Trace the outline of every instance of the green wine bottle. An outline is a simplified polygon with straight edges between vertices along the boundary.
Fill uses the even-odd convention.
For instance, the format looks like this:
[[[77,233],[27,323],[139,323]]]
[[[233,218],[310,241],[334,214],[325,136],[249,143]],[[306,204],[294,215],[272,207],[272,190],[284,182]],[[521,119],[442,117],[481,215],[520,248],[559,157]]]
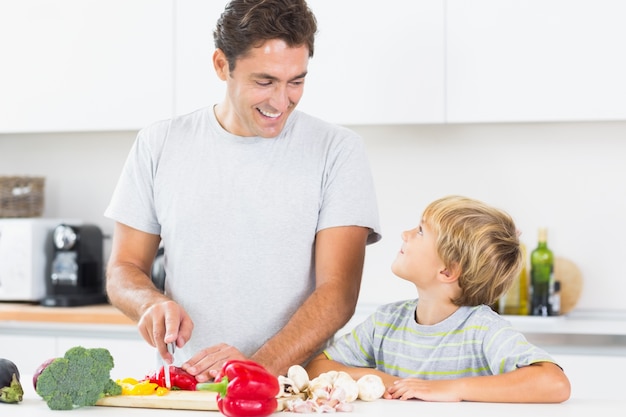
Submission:
[[[530,259],[531,273],[531,288],[532,294],[531,311],[531,315],[538,316],[549,316],[553,315],[552,308],[550,304],[551,297],[551,292],[554,287],[554,257],[553,252],[547,247],[547,229],[541,228],[538,235],[538,247],[532,251]]]

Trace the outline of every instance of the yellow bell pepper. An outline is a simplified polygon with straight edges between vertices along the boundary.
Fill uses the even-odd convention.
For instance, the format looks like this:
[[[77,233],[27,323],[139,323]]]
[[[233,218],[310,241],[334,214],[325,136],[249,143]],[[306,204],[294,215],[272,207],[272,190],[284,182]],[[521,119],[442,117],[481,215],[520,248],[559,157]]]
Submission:
[[[153,395],[155,394],[159,396],[165,395],[169,390],[165,388],[159,386],[155,383],[152,383],[148,380],[138,381],[133,378],[116,379],[116,383],[122,387],[122,395]]]

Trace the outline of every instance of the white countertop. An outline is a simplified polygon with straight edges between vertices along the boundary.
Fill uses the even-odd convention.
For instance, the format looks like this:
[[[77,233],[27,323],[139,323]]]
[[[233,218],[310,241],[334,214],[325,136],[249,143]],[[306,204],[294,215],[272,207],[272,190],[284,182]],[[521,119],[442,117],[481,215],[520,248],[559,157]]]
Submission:
[[[521,316],[505,315],[504,318],[510,321],[512,325],[525,334],[558,334],[581,335],[601,335],[622,336],[626,335],[626,316],[613,312],[574,311],[566,315],[553,317]]]
[[[571,417],[587,417],[595,415],[606,417],[622,417],[626,408],[626,397],[621,399],[607,400],[573,398],[563,404],[508,404],[486,403],[438,403],[417,401],[379,400],[372,402],[355,401],[352,413],[342,413],[345,417],[416,416],[420,417],[461,415],[465,417],[473,416],[482,417],[526,417],[530,416]],[[198,416],[202,415],[221,416],[220,412],[193,411],[108,407],[85,407],[72,410],[62,416],[75,417],[114,416],[142,416],[146,417],[173,416]],[[25,392],[24,400],[18,404],[0,404],[0,415],[14,417],[41,417],[60,416],[60,412],[50,410],[44,401],[39,398],[32,388],[30,376],[23,376],[22,381]],[[278,416],[302,416],[306,415],[287,412],[280,412]]]
[[[431,416],[451,416],[455,415],[489,417],[518,417],[539,416],[562,417],[586,417],[597,415],[604,417],[623,417],[626,406],[626,400],[617,400],[613,401],[599,400],[572,399],[562,404],[508,404],[486,403],[436,403],[416,401],[382,400],[372,402],[364,402],[358,401],[354,403],[355,407],[353,411],[348,413],[342,413],[345,417],[416,416],[424,417]],[[72,414],[62,414],[73,417],[110,416],[142,416],[146,417],[173,416],[198,416],[206,412],[210,415],[221,416],[220,412],[170,410],[109,407],[85,407],[69,411]],[[42,417],[59,416],[60,412],[50,410],[42,400],[31,397],[27,397],[21,404],[0,404],[0,412],[4,415],[12,417]],[[280,412],[279,415],[290,416],[303,416],[303,414]]]

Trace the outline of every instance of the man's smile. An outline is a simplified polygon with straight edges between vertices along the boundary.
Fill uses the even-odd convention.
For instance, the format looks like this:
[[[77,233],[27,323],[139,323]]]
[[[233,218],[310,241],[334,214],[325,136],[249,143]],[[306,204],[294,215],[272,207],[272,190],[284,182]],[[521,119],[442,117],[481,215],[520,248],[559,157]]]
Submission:
[[[281,116],[282,114],[282,112],[273,113],[271,112],[265,111],[259,108],[256,109],[263,115],[263,116],[271,118],[277,118]]]

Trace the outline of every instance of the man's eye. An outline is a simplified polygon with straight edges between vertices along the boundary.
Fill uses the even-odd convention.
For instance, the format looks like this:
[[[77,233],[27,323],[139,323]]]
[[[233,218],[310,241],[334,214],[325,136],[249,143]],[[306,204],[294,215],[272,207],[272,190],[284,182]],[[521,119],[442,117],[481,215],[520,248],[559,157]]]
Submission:
[[[265,86],[269,86],[273,83],[270,81],[256,81],[257,85],[265,87]]]

